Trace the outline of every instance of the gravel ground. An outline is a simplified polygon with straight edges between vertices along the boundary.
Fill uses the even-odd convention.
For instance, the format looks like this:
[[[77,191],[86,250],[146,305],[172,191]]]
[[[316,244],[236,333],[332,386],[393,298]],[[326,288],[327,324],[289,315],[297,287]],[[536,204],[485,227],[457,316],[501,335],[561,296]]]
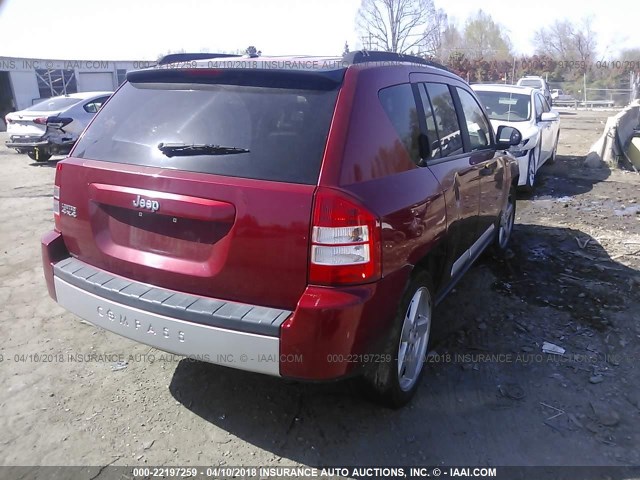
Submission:
[[[639,358],[640,218],[631,207],[638,204],[640,176],[607,169],[587,170],[581,160],[602,130],[607,113],[565,111],[562,116],[558,162],[542,168],[535,194],[520,197],[511,257],[502,261],[485,255],[438,308],[432,355],[415,402],[403,410],[391,411],[368,402],[350,382],[306,386],[173,357],[90,326],[57,306],[48,296],[41,271],[39,236],[52,227],[51,198],[55,161],[42,165],[0,146],[0,160],[5,172],[0,178],[0,339],[0,432],[0,465],[319,465],[334,464],[519,465],[640,465],[640,370],[634,367]],[[542,354],[544,341],[565,348],[565,355]],[[129,361],[125,369],[114,369],[119,358]]]

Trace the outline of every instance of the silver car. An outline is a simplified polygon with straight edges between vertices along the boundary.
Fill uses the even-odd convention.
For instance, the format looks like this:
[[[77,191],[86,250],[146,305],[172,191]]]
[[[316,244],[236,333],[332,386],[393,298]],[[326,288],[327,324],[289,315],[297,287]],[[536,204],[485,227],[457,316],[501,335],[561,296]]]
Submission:
[[[25,153],[35,161],[47,161],[53,155],[67,155],[82,132],[102,105],[110,96],[113,92],[82,92],[47,99],[23,110],[6,114],[5,119],[9,139],[6,143],[7,147],[16,149],[20,153]]]

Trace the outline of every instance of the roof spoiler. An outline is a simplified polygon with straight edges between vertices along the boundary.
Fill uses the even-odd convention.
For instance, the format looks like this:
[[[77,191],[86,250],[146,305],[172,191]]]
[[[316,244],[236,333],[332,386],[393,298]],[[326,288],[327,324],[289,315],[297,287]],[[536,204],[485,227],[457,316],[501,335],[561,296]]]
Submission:
[[[127,81],[136,84],[154,83],[179,84],[221,84],[278,88],[312,90],[332,90],[340,86],[343,80],[345,69],[327,71],[251,69],[249,73],[247,69],[239,68],[224,68],[220,69],[206,68],[201,69],[195,68],[169,68],[167,69],[149,69],[128,71],[126,75]]]

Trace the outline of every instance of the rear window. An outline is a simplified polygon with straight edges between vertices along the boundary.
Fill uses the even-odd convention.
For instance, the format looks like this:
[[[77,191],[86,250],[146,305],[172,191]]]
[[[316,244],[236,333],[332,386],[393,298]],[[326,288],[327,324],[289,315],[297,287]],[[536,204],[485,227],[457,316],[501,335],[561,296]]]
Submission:
[[[316,184],[338,90],[318,90],[213,84],[138,84],[126,83],[101,110],[74,150],[74,157],[128,164],[157,167],[229,176],[307,184]],[[213,145],[233,149],[234,153],[227,153],[220,149],[215,153],[201,151],[168,155],[159,150],[159,145]]]
[[[30,111],[55,111],[67,108],[76,104],[82,101],[82,99],[75,98],[71,97],[54,97],[35,104],[23,110]]]
[[[543,86],[541,81],[536,79],[523,79],[518,82],[518,85],[523,86],[539,89]]]

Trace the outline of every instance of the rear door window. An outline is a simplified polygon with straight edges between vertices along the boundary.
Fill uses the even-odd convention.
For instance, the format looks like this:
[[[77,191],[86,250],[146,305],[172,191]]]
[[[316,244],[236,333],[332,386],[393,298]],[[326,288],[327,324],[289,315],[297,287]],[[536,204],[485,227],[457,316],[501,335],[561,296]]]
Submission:
[[[430,148],[429,157],[423,160],[427,160],[430,158],[440,158],[440,144],[436,125],[436,121],[431,103],[425,89],[424,84],[419,84],[419,92],[423,108],[425,127],[425,131]]]
[[[483,113],[481,108],[473,96],[468,92],[461,88],[457,88],[458,95],[461,103],[467,129],[470,150],[472,151],[490,148],[491,144],[491,126]]]
[[[106,96],[105,97],[101,97],[85,104],[83,107],[86,112],[91,113],[97,113],[97,112],[106,101],[106,100],[110,97]]]
[[[402,84],[382,89],[379,93],[379,98],[384,110],[389,118],[403,144],[409,153],[412,160],[417,163],[420,159],[419,146],[418,147],[419,126],[418,117],[415,99],[412,88],[410,84]]]
[[[325,90],[286,88],[263,86],[245,86],[221,84],[141,83],[126,83],[98,113],[94,121],[76,146],[73,155],[80,158],[239,177],[306,184],[317,184],[322,157],[337,96],[337,89]]]
[[[439,140],[439,149],[433,153],[434,158],[438,156],[445,157],[463,153],[463,144],[460,129],[452,96],[448,86],[446,84],[432,83],[425,83],[424,86],[426,90],[432,106],[435,123],[437,129]]]

